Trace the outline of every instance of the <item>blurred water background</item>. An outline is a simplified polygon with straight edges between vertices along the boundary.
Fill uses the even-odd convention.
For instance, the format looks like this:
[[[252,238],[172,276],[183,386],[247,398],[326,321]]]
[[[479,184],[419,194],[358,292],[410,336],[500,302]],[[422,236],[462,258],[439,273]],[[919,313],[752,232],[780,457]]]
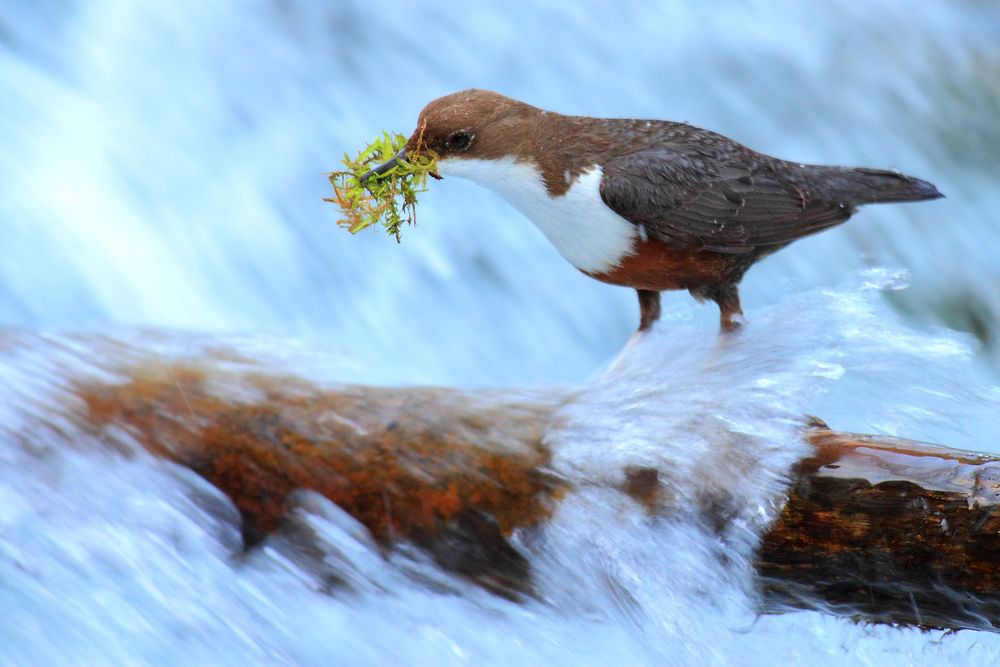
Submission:
[[[551,585],[549,608],[521,608],[472,591],[451,598],[399,580],[390,564],[371,565],[400,592],[391,598],[371,591],[346,603],[321,594],[274,556],[235,570],[224,556],[227,540],[181,501],[190,482],[162,463],[65,454],[41,459],[18,451],[12,433],[54,393],[70,362],[46,346],[71,332],[89,331],[141,339],[143,330],[192,332],[295,359],[303,374],[341,381],[475,386],[589,383],[589,419],[638,405],[637,426],[610,449],[628,460],[648,458],[652,427],[689,435],[697,416],[719,416],[741,431],[768,435],[789,414],[817,413],[838,428],[934,440],[954,446],[997,451],[1000,285],[1000,8],[974,1],[596,3],[216,2],[137,3],[125,0],[47,1],[0,4],[0,326],[52,334],[4,356],[0,432],[5,435],[0,598],[12,613],[0,625],[0,664],[605,664],[612,659],[633,664],[987,664],[1000,658],[1000,640],[972,632],[949,637],[858,626],[812,612],[755,620],[742,574],[701,570],[706,538],[661,525],[641,539],[598,529],[619,518],[613,502],[587,496],[567,505],[535,559]],[[867,207],[844,227],[802,241],[755,266],[742,285],[749,332],[736,349],[713,348],[717,313],[682,294],[666,296],[662,325],[609,376],[595,376],[636,328],[635,294],[585,279],[564,262],[527,220],[487,191],[452,178],[435,184],[421,200],[419,228],[404,230],[402,245],[379,233],[352,237],[335,226],[325,173],[384,129],[409,133],[424,102],[467,86],[489,88],[551,110],[585,115],[669,118],[707,127],[778,157],[806,162],[893,168],[934,182],[949,198],[932,203]],[[623,576],[639,611],[607,611],[615,602],[575,584],[599,579],[603,567]],[[615,439],[611,428],[602,441],[556,435],[570,477]],[[557,554],[583,548],[589,561],[581,574]],[[689,582],[700,577],[717,588],[707,601]],[[666,405],[681,415],[664,425],[651,415]],[[766,454],[772,473],[787,461]],[[766,484],[747,496],[761,503]]]

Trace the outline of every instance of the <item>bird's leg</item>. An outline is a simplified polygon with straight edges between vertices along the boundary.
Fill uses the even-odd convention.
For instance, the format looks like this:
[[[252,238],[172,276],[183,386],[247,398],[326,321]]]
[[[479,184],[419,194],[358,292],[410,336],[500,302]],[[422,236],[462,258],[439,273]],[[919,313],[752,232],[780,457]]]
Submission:
[[[659,291],[636,289],[640,307],[640,319],[639,332],[650,329],[654,322],[658,320],[661,314],[660,299],[660,295]]]
[[[744,322],[737,285],[729,284],[713,289],[707,296],[716,302],[720,309],[720,325],[723,332],[732,332],[738,330]]]

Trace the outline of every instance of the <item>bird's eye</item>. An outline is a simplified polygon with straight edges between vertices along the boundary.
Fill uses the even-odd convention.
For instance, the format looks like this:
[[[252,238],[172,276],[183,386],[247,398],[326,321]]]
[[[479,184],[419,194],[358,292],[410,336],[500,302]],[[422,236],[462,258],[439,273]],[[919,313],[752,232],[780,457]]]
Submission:
[[[463,130],[459,130],[450,135],[447,142],[447,147],[452,150],[462,150],[468,147],[472,139],[472,135],[468,132]]]

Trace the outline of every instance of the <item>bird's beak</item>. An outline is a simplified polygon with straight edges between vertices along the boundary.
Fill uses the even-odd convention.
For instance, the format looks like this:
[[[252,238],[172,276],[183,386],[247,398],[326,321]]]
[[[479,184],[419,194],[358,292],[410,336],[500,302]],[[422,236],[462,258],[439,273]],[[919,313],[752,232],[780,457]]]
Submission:
[[[381,176],[399,164],[400,160],[405,159],[406,155],[406,148],[404,147],[393,158],[370,170],[363,175],[360,180],[362,185],[366,185],[368,180],[375,176]]]
[[[366,185],[369,180],[374,177],[383,175],[398,165],[401,161],[406,160],[411,150],[421,151],[422,141],[418,138],[423,135],[415,133],[395,156],[385,162],[363,174],[360,180],[362,185]],[[436,171],[432,171],[428,174],[439,181],[442,177]]]

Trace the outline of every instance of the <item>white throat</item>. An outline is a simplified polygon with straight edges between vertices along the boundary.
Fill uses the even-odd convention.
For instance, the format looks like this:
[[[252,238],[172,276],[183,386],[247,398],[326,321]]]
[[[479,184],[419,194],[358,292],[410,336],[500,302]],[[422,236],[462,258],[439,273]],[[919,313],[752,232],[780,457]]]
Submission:
[[[547,191],[540,170],[531,163],[507,157],[497,160],[451,158],[437,162],[441,174],[467,178],[496,192],[533,222],[567,260],[580,270],[591,273],[602,273],[617,266],[622,258],[634,252],[634,242],[637,237],[636,226],[621,217],[604,204],[599,191],[602,173],[600,166],[596,166],[578,176],[564,195],[552,198]]]

